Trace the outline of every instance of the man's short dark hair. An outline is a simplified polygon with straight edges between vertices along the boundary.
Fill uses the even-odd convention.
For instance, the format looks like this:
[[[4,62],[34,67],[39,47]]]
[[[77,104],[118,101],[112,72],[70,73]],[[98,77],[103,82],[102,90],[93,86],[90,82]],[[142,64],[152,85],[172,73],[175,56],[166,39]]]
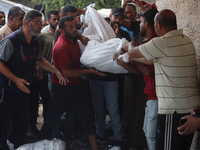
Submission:
[[[74,6],[70,5],[68,5],[64,7],[62,11],[62,15],[66,16],[68,12],[75,13],[77,12],[77,10]]]
[[[33,9],[35,10],[31,10],[27,12],[24,18],[23,23],[24,25],[26,20],[27,21],[32,20],[37,17],[42,17],[42,13],[40,11]]]
[[[49,20],[52,14],[55,15],[59,15],[59,12],[56,10],[50,10],[47,15],[47,17]]]
[[[19,14],[20,14],[24,15],[25,13],[21,8],[17,6],[14,6],[9,10],[7,20],[8,18],[8,23],[10,20],[11,15],[13,18],[17,18]]]
[[[65,24],[64,23],[68,21],[73,21],[74,19],[74,17],[70,16],[64,16],[66,17],[62,17],[59,21],[58,26],[59,24],[59,29],[64,29],[65,28]]]
[[[134,11],[136,12],[136,6],[132,4],[131,5],[130,3],[125,6],[127,7],[131,7],[133,10]]]
[[[0,13],[6,14],[2,11],[0,11]]]
[[[145,12],[143,13],[145,14],[140,15],[145,18],[145,19],[153,30],[154,28],[154,21],[155,15],[159,12],[155,9],[150,9]]]

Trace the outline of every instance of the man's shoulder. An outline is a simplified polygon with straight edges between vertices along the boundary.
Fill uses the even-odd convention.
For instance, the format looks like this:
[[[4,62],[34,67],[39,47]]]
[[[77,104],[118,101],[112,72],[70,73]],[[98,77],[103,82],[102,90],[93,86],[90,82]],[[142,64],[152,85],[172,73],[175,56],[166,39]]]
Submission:
[[[0,27],[0,37],[3,38],[8,35],[12,33],[13,32],[7,25],[6,23],[1,29]]]
[[[68,45],[69,47],[69,42],[67,41],[63,38],[61,37],[63,36],[59,36],[59,37],[56,43],[55,44],[53,49],[67,49]]]
[[[38,35],[38,39],[41,40],[48,38],[54,38],[54,35],[48,31],[46,31],[42,32],[42,33]]]
[[[53,34],[47,30],[44,31],[40,33],[42,34],[39,34],[39,36],[48,35],[53,35],[51,36],[55,35]]]
[[[21,35],[19,30],[17,30],[13,32],[6,36],[6,38],[10,39],[11,40],[17,40],[21,39],[20,36],[21,38],[20,34]]]
[[[120,33],[122,37],[127,39],[128,41],[132,40],[130,38],[130,36],[128,32],[123,30],[120,28]]]
[[[3,31],[5,31],[5,29],[9,28],[7,24],[6,24],[4,25],[0,28],[1,33]]]

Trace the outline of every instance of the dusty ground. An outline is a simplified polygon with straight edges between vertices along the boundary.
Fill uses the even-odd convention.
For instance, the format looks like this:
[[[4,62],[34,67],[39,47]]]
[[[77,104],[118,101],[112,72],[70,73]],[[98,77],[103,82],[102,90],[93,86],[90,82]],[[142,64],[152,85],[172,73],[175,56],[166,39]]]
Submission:
[[[82,137],[78,137],[73,140],[71,145],[70,146],[67,150],[91,150],[90,146],[89,146],[87,138]],[[105,144],[98,144],[98,146],[99,150],[109,150],[112,146],[112,132],[109,132]],[[38,122],[37,126],[39,130],[40,130],[43,124],[42,110],[42,106],[40,103],[39,110],[39,116],[37,122]],[[27,138],[26,142],[28,143],[32,143],[37,141],[37,136],[34,135],[30,133],[27,134]],[[128,146],[130,145],[126,142],[123,143],[123,149],[121,150],[146,150],[144,149],[140,149],[134,148],[130,146]],[[107,117],[107,122],[109,119],[109,117]]]

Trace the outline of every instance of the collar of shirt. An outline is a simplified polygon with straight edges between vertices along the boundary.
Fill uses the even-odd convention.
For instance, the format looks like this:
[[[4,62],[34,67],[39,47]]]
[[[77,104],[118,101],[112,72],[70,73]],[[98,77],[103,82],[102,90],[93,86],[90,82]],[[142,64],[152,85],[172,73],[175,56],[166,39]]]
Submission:
[[[71,43],[76,44],[77,40],[74,41],[74,39],[71,39],[62,34],[61,33],[61,37],[67,41],[67,42]]]

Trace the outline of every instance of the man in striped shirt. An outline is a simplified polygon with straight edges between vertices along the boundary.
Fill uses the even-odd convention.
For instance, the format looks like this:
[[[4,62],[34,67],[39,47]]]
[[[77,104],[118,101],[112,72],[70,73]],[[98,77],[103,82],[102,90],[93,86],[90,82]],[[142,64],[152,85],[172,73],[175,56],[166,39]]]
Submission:
[[[182,30],[177,30],[176,17],[174,13],[170,10],[165,9],[159,12],[155,17],[154,22],[155,22],[154,27],[156,32],[159,37],[153,39],[147,43],[134,48],[128,51],[129,57],[130,55],[129,62],[134,58],[141,58],[143,57],[148,60],[154,59],[155,72],[156,84],[156,92],[158,99],[158,109],[156,147],[157,150],[189,150],[192,140],[193,134],[185,136],[179,135],[177,128],[182,117],[190,113],[191,109],[194,108],[200,104],[200,93],[199,82],[197,78],[197,66],[196,61],[195,50],[194,46],[192,42],[187,36],[183,34]]]

